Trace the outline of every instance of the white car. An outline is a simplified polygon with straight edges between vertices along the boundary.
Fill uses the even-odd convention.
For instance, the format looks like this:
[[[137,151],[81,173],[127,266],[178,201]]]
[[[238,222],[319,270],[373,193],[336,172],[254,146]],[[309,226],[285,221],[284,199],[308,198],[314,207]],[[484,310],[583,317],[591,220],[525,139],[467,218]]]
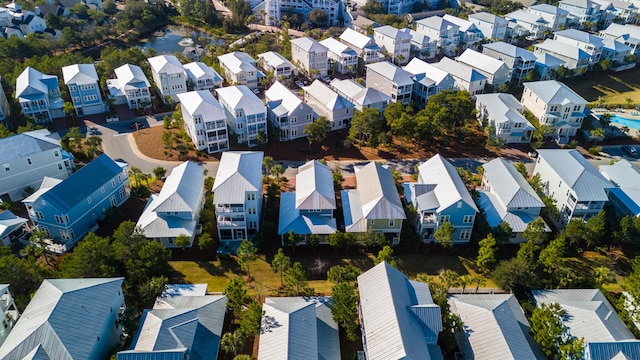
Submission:
[[[295,83],[297,86],[301,88],[305,86],[304,85],[301,81],[297,80],[296,79]]]

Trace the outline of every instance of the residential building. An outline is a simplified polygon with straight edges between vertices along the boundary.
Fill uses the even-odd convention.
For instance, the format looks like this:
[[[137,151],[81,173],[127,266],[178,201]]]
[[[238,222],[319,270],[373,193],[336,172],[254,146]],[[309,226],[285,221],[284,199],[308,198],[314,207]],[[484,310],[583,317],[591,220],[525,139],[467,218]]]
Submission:
[[[356,110],[362,111],[365,108],[377,108],[382,113],[387,107],[391,101],[391,97],[373,88],[362,86],[352,79],[338,80],[340,79],[333,79],[329,84],[332,89],[354,105]]]
[[[602,11],[600,5],[594,1],[590,0],[563,0],[558,3],[558,7],[569,12],[568,21],[579,24],[584,26],[587,23],[592,23],[594,28],[600,20],[601,12]]]
[[[563,143],[568,142],[568,138],[576,135],[577,130],[581,128],[583,119],[586,117],[584,113],[587,103],[587,101],[563,83],[553,80],[530,82],[524,83],[524,88],[521,104],[533,114],[540,124],[549,125],[555,133],[556,139]]]
[[[134,360],[189,359],[217,360],[226,310],[227,299],[226,295],[206,295],[207,284],[179,284],[177,285],[166,285],[166,289],[161,296],[157,298],[152,309],[145,309],[141,317],[138,330],[133,340],[129,350],[117,352],[117,360]]]
[[[330,87],[316,79],[310,86],[303,87],[304,93],[304,102],[308,104],[315,112],[318,116],[323,116],[331,122],[331,130],[336,130],[349,127],[351,120],[352,120],[355,107],[352,103],[331,89]]]
[[[580,74],[587,71],[592,62],[591,61],[592,57],[588,53],[576,46],[571,45],[554,40],[547,39],[542,43],[534,44],[534,52],[537,54],[548,54],[564,61],[564,65],[568,70],[572,70],[576,74]]]
[[[501,60],[496,59],[492,57],[471,49],[466,49],[460,56],[456,58],[456,61],[467,65],[475,69],[487,78],[487,84],[494,86],[508,82],[511,80],[511,69]]]
[[[186,59],[194,61],[200,61],[203,56],[204,56],[206,52],[205,48],[201,45],[198,44],[194,46],[186,46],[182,52]]]
[[[358,276],[358,289],[360,297],[359,306],[360,323],[362,330],[362,337],[365,354],[368,360],[409,359],[442,359],[443,355],[437,343],[438,334],[442,331],[442,319],[439,306],[434,303],[427,283],[409,280],[403,273],[384,261]]]
[[[610,182],[576,150],[544,149],[538,149],[539,154],[534,170],[534,175],[539,174],[545,195],[549,196],[555,200],[556,207],[560,214],[559,222],[561,226],[566,224],[574,218],[581,218],[585,221],[602,211],[608,200],[608,195],[614,185]]]
[[[240,85],[221,88],[215,90],[220,104],[224,107],[226,114],[228,126],[237,137],[238,143],[246,143],[249,147],[256,146],[261,141],[266,142],[268,138],[268,132],[266,124],[267,118],[265,105],[246,85]]]
[[[542,81],[551,79],[555,77],[560,66],[565,66],[566,62],[563,60],[547,53],[534,53],[536,59],[535,68],[539,75]]]
[[[480,13],[470,14],[468,18],[471,23],[481,32],[484,38],[489,39],[497,40],[501,41],[505,39],[508,21],[501,17],[485,12],[478,12]]]
[[[604,45],[603,43],[603,39],[595,35],[582,31],[574,29],[569,29],[567,30],[559,31],[554,33],[554,40],[568,45],[575,46],[584,51],[591,57],[590,64],[594,64],[600,61]]]
[[[605,178],[613,183],[615,187],[611,188],[608,195],[610,201],[613,205],[620,216],[640,216],[640,170],[630,162],[625,159],[621,159],[612,165],[599,165],[599,171]]]
[[[361,168],[355,168],[356,184],[356,190],[341,190],[341,197],[343,205],[345,232],[365,233],[369,231],[386,236],[394,246],[399,244],[403,221],[406,217],[397,189],[390,170],[375,162],[371,162]]]
[[[264,11],[264,17],[265,25],[276,26],[280,24],[283,14],[290,12],[303,15],[305,21],[309,22],[308,16],[313,9],[319,9],[324,11],[327,15],[327,25],[332,26],[342,26],[347,16],[346,7],[346,1],[340,0],[308,0],[301,2],[294,0],[267,0],[263,1],[257,0],[252,0],[250,4],[255,4],[252,8],[254,13],[261,17]]]
[[[243,239],[250,239],[255,232],[259,230],[262,206],[262,164],[263,152],[233,151],[228,151],[223,153],[221,158],[213,187],[215,211],[218,233],[218,238],[221,244],[221,249],[231,249],[235,250]]]
[[[438,52],[438,48],[437,41],[424,34],[408,28],[401,29],[401,31],[411,34],[411,43],[410,52],[412,58],[417,57],[424,59],[431,59],[435,57]]]
[[[599,36],[605,39],[612,39],[617,40],[632,48],[632,53],[637,59],[640,55],[640,27],[633,25],[627,24],[623,25],[621,24],[613,23],[606,28],[607,29],[600,30]]]
[[[549,30],[554,32],[563,30],[566,26],[567,19],[569,15],[568,11],[549,4],[542,3],[530,6],[525,10],[532,14],[541,17],[547,21],[547,26]]]
[[[411,101],[413,82],[411,74],[399,67],[389,62],[385,61],[366,65],[366,87],[373,88],[391,97],[391,101],[396,102],[400,102],[406,105]]]
[[[208,90],[200,90],[179,94],[177,95],[180,101],[181,111],[185,129],[191,138],[195,146],[198,151],[206,151],[211,154],[229,149],[229,140],[227,126],[227,114],[224,108]]]
[[[183,66],[186,73],[189,84],[189,88],[191,88],[195,91],[202,90],[206,90],[212,92],[214,89],[222,86],[224,80],[220,74],[211,67],[201,62],[191,62]]]
[[[28,66],[18,77],[16,81],[16,97],[20,104],[24,116],[33,118],[36,124],[41,124],[50,122],[55,118],[64,117],[63,106],[64,102],[61,98],[57,76],[53,75],[46,75]]]
[[[133,109],[151,106],[151,100],[149,88],[150,84],[146,76],[140,67],[136,65],[126,64],[115,69],[114,72],[117,78],[107,80],[106,84],[111,98],[115,100],[114,104],[127,104],[129,109]]]
[[[358,53],[345,44],[333,38],[328,38],[319,42],[328,49],[329,69],[330,70],[336,71],[341,74],[346,74],[354,72],[358,65]]]
[[[201,166],[189,161],[185,161],[173,169],[165,181],[160,193],[151,195],[138,221],[136,226],[143,230],[145,237],[151,240],[162,243],[166,248],[180,248],[191,247],[196,235],[202,231],[199,223],[200,213],[204,205],[205,194],[204,189],[204,170]],[[189,239],[189,245],[176,244],[176,237],[185,236]]]
[[[218,57],[219,62],[224,71],[226,80],[233,85],[245,85],[250,89],[258,89],[258,78],[262,76],[262,73],[256,68],[257,62],[250,55],[244,52],[236,51],[234,52],[225,54]]]
[[[608,27],[616,21],[626,24],[634,24],[637,18],[639,5],[629,1],[619,0],[593,0],[601,6],[601,9],[605,9],[605,13],[601,14],[601,19],[598,25],[601,29]]]
[[[384,60],[384,55],[378,44],[374,40],[372,37],[363,34],[349,28],[347,28],[340,36],[339,38],[341,42],[347,45],[358,53],[358,56],[362,58],[365,64],[375,63]]]
[[[413,58],[403,69],[412,75],[413,82],[413,100],[424,106],[430,97],[445,90],[453,90],[455,87],[455,80],[449,73],[435,66],[417,58]]]
[[[414,4],[419,4],[419,2],[415,0],[374,0],[382,5],[383,11],[386,14],[391,14],[395,15],[400,16],[413,12]],[[366,0],[357,0],[353,1],[358,5],[358,9],[367,4],[366,3]]]
[[[444,57],[437,63],[432,65],[441,70],[449,73],[455,79],[455,85],[458,90],[463,90],[467,91],[472,95],[483,93],[487,81],[487,77],[472,67],[465,64],[446,57]]]
[[[62,67],[63,78],[65,83],[68,87],[70,96],[75,109],[76,115],[81,116],[97,114],[102,113],[106,111],[106,107],[103,101],[100,89],[98,82],[99,78],[93,64],[76,64]]]
[[[311,106],[305,103],[296,95],[284,85],[277,80],[265,93],[266,104],[267,108],[267,118],[274,127],[279,130],[279,135],[280,141],[288,141],[306,136],[304,130],[307,125],[313,122],[316,116]]]
[[[332,302],[330,297],[266,297],[262,308],[263,310],[258,351],[258,357],[262,360],[298,359],[321,360],[341,360],[338,325],[333,318],[331,311]]]
[[[98,220],[103,219],[107,210],[121,205],[129,198],[130,188],[127,164],[116,162],[106,155],[102,154],[64,180],[49,177],[45,177],[39,189],[22,201],[24,203],[32,223],[55,241],[61,244],[60,252],[65,253],[89,232],[94,231],[98,228]]]
[[[455,167],[440,155],[436,155],[418,166],[418,182],[407,182],[403,184],[407,203],[413,205],[417,213],[414,225],[422,242],[436,242],[434,235],[437,229],[446,222],[450,223],[456,228],[452,236],[453,243],[469,243],[476,214],[478,210]]]
[[[453,56],[458,53],[458,49],[461,39],[459,26],[439,16],[433,16],[428,18],[422,19],[415,22],[417,32],[427,35],[430,39],[435,40],[441,53],[447,56]]]
[[[312,78],[326,76],[328,72],[328,48],[311,38],[305,37],[291,40],[292,52],[292,61],[301,68]]]
[[[3,88],[2,85],[2,79],[0,75],[0,124],[4,124],[6,128],[7,126],[7,118],[10,114],[10,106],[9,104]]]
[[[552,30],[550,22],[540,15],[525,10],[521,9],[504,15],[505,19],[522,27],[517,31],[511,31],[511,37],[525,36],[530,40],[542,39],[545,33]]]
[[[14,214],[9,210],[0,211],[0,246],[10,246],[19,239],[20,236],[24,235],[25,231],[24,223],[25,225],[29,220],[21,217]],[[2,340],[2,328],[0,328],[0,345]]]
[[[313,159],[300,167],[296,176],[296,191],[281,193],[280,202],[278,233],[284,240],[292,230],[297,236],[302,237],[301,242],[306,243],[310,235],[314,234],[320,236],[322,242],[327,242],[326,236],[336,232],[337,226],[334,214],[336,203],[331,170],[325,165]]]
[[[270,51],[258,55],[259,60],[262,67],[265,71],[272,73],[275,79],[290,78],[294,73],[295,69],[296,69],[294,65],[277,52]]]
[[[3,200],[16,201],[23,199],[27,188],[37,188],[45,177],[50,177],[62,180],[67,178],[73,171],[73,156],[62,149],[59,141],[45,129],[22,133],[0,139],[0,163],[2,167],[0,171],[0,196]]]
[[[511,71],[513,77],[521,81],[530,71],[534,70],[537,59],[536,55],[532,52],[522,48],[503,42],[497,42],[483,45],[483,54],[502,61]]]
[[[452,313],[458,316],[465,331],[461,331],[455,336],[461,355],[459,359],[489,360],[493,359],[516,360],[542,360],[546,358],[535,343],[531,334],[531,328],[522,308],[513,294],[457,294],[449,297],[448,302]]]
[[[5,315],[2,320],[2,325],[4,325],[0,327],[0,347],[4,341],[15,325],[17,321],[20,316],[19,312],[9,289],[10,284],[0,284],[0,313]],[[1,217],[3,213],[0,213]],[[8,210],[4,211],[7,212]]]
[[[520,103],[513,95],[505,93],[493,93],[476,95],[476,116],[480,123],[484,127],[489,126],[493,128],[491,137],[499,139],[505,144],[514,143],[530,143],[535,127],[522,115],[524,108]]]
[[[443,15],[443,20],[447,21],[454,24],[458,26],[459,32],[460,43],[463,49],[477,49],[479,44],[478,43],[483,39],[483,35],[481,31],[474,25],[472,21],[467,20],[463,19],[447,14]]]
[[[629,62],[630,58],[628,57],[632,56],[632,48],[620,41],[611,39],[603,39],[603,50],[601,58],[603,60],[609,60],[611,65],[610,69],[616,71],[625,70],[634,67],[636,63],[634,58],[632,62]]]
[[[399,64],[406,64],[410,59],[411,40],[412,36],[408,33],[394,27],[386,25],[374,29],[373,37],[375,42],[380,48],[382,52],[391,62]]]
[[[151,67],[152,77],[165,103],[168,96],[174,101],[178,101],[177,94],[183,93],[187,91],[185,70],[180,61],[174,55],[162,55],[146,59]]]
[[[81,279],[45,279],[31,300],[13,329],[0,347],[0,358],[9,360],[30,358],[35,359],[97,359],[106,358],[114,347],[121,342],[123,313],[126,307],[122,289],[123,278],[83,278]]]
[[[526,241],[523,235],[529,224],[535,220],[540,219],[540,210],[546,206],[521,173],[519,173],[511,163],[501,158],[497,158],[481,166],[484,168],[481,187],[478,191],[479,196],[477,200],[479,205],[484,211],[487,222],[492,229],[503,223],[507,223],[512,231],[509,239],[509,243],[521,243]],[[546,232],[551,230],[545,225]]]
[[[365,35],[371,30],[372,30],[376,27],[381,26],[378,23],[368,18],[363,15],[359,15],[351,22],[350,27],[354,30]]]

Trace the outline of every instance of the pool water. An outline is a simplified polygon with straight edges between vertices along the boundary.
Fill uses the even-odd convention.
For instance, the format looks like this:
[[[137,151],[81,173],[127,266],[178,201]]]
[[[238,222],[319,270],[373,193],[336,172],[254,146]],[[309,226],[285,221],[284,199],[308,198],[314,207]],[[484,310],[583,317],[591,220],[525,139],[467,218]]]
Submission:
[[[634,130],[640,129],[640,119],[637,120],[625,118],[617,115],[618,114],[612,113],[612,115],[611,122],[617,124],[629,127],[631,129],[636,129]]]

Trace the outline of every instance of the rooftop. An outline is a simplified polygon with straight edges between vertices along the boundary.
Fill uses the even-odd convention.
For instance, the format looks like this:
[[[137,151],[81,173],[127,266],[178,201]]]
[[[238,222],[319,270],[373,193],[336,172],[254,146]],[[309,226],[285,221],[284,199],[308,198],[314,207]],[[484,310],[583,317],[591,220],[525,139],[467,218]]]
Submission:
[[[245,192],[255,192],[262,193],[262,168],[263,152],[243,151],[227,151],[222,154],[213,187],[214,199],[214,204],[237,204],[244,203],[245,197]]]

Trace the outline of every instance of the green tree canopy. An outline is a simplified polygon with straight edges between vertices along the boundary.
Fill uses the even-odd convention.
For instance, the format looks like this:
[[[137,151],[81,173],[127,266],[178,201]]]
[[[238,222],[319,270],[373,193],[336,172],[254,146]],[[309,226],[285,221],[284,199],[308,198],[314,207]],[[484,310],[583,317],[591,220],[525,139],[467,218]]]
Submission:
[[[274,272],[276,272],[280,274],[281,285],[284,286],[284,274],[291,266],[291,260],[289,256],[285,255],[282,248],[279,248],[277,253],[274,256],[271,262],[271,266]]]
[[[340,282],[333,287],[331,296],[332,302],[331,310],[333,318],[343,330],[348,340],[353,341],[357,339],[357,333],[358,327],[357,323],[358,319],[357,302],[359,298],[357,288],[353,282]]]
[[[490,232],[484,239],[480,240],[479,245],[480,247],[478,252],[478,256],[476,260],[476,264],[480,272],[486,274],[492,270],[496,262],[495,253],[497,249],[497,244],[495,238]]]
[[[442,247],[446,248],[450,248],[453,244],[453,235],[455,232],[455,227],[448,221],[441,224],[435,232],[434,237]]]

